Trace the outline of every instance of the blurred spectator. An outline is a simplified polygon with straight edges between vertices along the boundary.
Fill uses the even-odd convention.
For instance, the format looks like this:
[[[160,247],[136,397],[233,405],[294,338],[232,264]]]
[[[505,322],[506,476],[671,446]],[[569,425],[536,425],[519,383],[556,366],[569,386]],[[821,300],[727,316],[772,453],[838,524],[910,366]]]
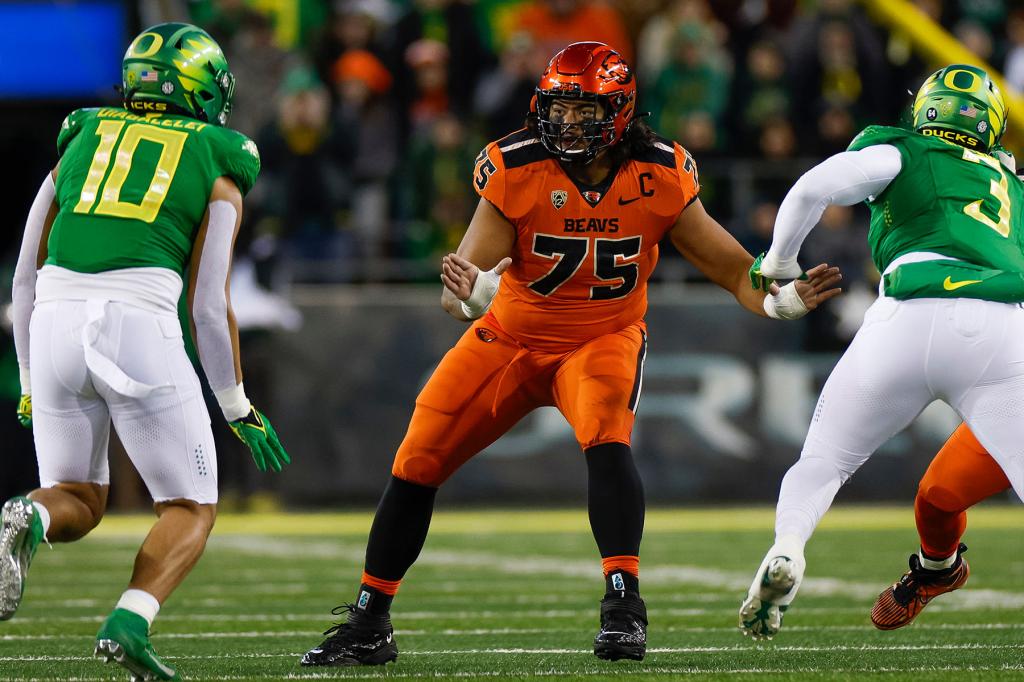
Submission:
[[[1008,48],[1004,67],[1004,71],[1007,82],[1019,92],[1024,92],[1024,9],[1017,9],[1010,16],[1007,23]]]
[[[798,102],[801,110],[816,118],[829,105],[846,107],[859,123],[876,123],[880,112],[891,106],[893,98],[889,96],[888,72],[883,61],[883,47],[876,31],[851,0],[821,0],[819,12],[803,16],[794,26],[789,44],[794,48],[789,60],[793,68],[793,101]]]
[[[852,115],[848,109],[837,105],[832,105],[826,107],[817,120],[817,143],[816,147],[810,145],[806,148],[814,148],[817,156],[829,156],[846,150],[855,135],[860,132]]]
[[[548,60],[546,56],[536,49],[529,34],[519,33],[512,36],[501,53],[498,67],[484,76],[479,83],[474,99],[474,109],[476,114],[481,117],[485,134],[488,139],[497,139],[522,127],[538,82]]]
[[[637,39],[637,70],[641,83],[645,85],[653,84],[658,76],[672,61],[676,43],[678,28],[685,24],[712,25],[713,19],[707,0],[672,0],[664,10],[652,16],[644,26]]]
[[[449,53],[447,47],[442,43],[435,40],[423,39],[410,45],[406,52],[406,61],[412,70],[414,86],[406,89],[414,93],[409,108],[408,117],[413,138],[419,135],[425,130],[429,130],[436,119],[443,114],[448,113],[450,108],[448,71]]]
[[[347,172],[353,157],[355,141],[349,131],[339,130],[332,122],[329,93],[312,70],[302,67],[290,71],[283,84],[275,121],[265,127],[258,139],[264,169],[259,183],[258,210],[261,221],[258,229],[284,239],[286,250],[296,257],[307,259],[352,257],[355,248],[353,237],[338,230],[343,224],[341,212],[348,204],[351,194],[350,178]],[[341,279],[347,273],[335,273]]]
[[[620,15],[612,6],[591,0],[532,0],[521,7],[516,26],[517,30],[526,32],[533,38],[538,50],[549,58],[572,42],[595,41],[608,44],[616,50],[629,62],[633,63],[633,46]]]
[[[755,256],[768,250],[771,245],[775,222],[779,207],[778,203],[772,201],[762,200],[754,205],[750,211],[746,221],[746,225],[734,227],[733,232],[747,251]]]
[[[414,0],[411,6],[395,25],[390,60],[386,62],[395,77],[396,82],[404,84],[413,82],[414,67],[408,60],[410,48],[423,39],[443,45],[446,49],[446,82],[451,85],[448,94],[451,109],[461,116],[467,116],[472,109],[472,97],[481,74],[490,68],[494,60],[480,38],[473,6],[461,0]],[[403,142],[409,130],[410,119],[408,115],[416,95],[414,88],[402,87],[397,89],[401,114],[403,118]]]
[[[414,139],[401,184],[408,226],[404,241],[404,254],[411,257],[433,258],[457,248],[476,203],[476,197],[471,187],[470,174],[475,156],[483,144],[481,140],[471,139],[462,123],[452,114],[443,114],[432,121],[428,132]]]
[[[383,256],[388,237],[389,205],[387,186],[398,160],[398,126],[397,115],[387,95],[392,86],[393,78],[381,62],[370,52],[362,50],[351,50],[342,55],[333,65],[332,77],[337,95],[337,128],[352,138],[355,148],[350,167],[352,187],[352,226],[360,238],[362,255],[372,257]]]
[[[290,53],[276,46],[273,41],[273,25],[267,16],[253,12],[249,12],[243,15],[231,41],[224,46],[225,53],[237,83],[230,126],[250,137],[255,137],[274,115],[273,109],[265,104],[273,101],[290,66],[294,65],[295,57]]]
[[[745,68],[738,70],[733,91],[734,112],[739,118],[740,139],[743,148],[748,149],[753,145],[757,132],[768,119],[777,117],[790,118],[792,96],[786,80],[786,63],[784,54],[777,44],[769,41],[761,41],[750,47],[745,60]]]
[[[717,124],[725,109],[729,91],[730,75],[724,53],[718,48],[712,31],[702,24],[688,23],[678,28],[674,45],[672,59],[666,67],[658,76],[651,91],[649,103],[652,111],[652,126],[662,134],[672,137],[681,137],[679,125],[688,116],[695,113],[703,113],[716,122],[715,139],[720,141],[724,132]]]
[[[387,53],[383,44],[382,33],[395,20],[396,10],[388,0],[336,0],[333,4],[326,24],[313,49],[313,61],[322,80],[329,82],[332,78],[332,68],[342,54],[351,50],[368,51],[382,61],[387,61]]]
[[[992,35],[984,25],[972,20],[963,20],[956,25],[954,31],[955,35],[965,48],[986,62],[991,60],[994,48]]]
[[[208,33],[223,47],[228,44],[234,39],[235,35],[256,11],[250,7],[244,0],[213,0],[208,3],[190,3],[193,20],[199,22]],[[204,8],[199,7],[204,4],[208,6]]]

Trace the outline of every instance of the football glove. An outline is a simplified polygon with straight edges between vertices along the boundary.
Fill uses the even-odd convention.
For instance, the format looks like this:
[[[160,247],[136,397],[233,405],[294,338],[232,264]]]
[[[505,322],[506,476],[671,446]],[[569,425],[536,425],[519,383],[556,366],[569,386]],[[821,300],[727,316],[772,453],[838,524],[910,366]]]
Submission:
[[[281,471],[283,465],[291,462],[290,458],[281,444],[275,431],[267,418],[253,406],[245,417],[227,423],[234,433],[250,450],[257,468],[261,471],[267,471],[268,465],[275,471]]]
[[[19,422],[23,427],[31,429],[32,427],[32,403],[31,394],[26,393],[21,395],[17,409],[17,418]]]
[[[748,275],[750,279],[751,286],[753,290],[762,290],[766,292],[770,290],[770,286],[774,281],[773,279],[762,275],[761,270],[762,263],[765,256],[765,252],[761,252],[756,258],[748,270]]]

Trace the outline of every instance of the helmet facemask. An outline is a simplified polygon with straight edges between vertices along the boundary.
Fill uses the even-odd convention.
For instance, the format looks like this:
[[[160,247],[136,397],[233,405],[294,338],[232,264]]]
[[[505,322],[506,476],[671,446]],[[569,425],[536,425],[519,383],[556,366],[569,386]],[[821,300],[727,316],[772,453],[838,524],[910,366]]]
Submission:
[[[615,117],[610,97],[581,92],[543,91],[537,89],[537,125],[541,141],[545,148],[561,160],[567,162],[589,163],[597,156],[599,152],[614,145],[618,140],[615,128]],[[596,111],[594,120],[579,120],[568,122],[553,119],[551,113],[552,105],[559,99],[593,103]]]

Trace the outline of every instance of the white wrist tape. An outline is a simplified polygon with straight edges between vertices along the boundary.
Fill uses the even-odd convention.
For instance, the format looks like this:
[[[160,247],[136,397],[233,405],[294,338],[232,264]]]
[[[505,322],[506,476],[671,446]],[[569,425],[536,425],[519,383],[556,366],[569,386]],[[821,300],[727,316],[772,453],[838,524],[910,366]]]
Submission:
[[[29,368],[19,365],[19,372],[21,391],[22,395],[31,395],[31,389],[30,372]]]
[[[784,259],[780,258],[773,252],[770,249],[762,261],[761,266],[761,275],[774,279],[795,279],[799,277],[803,271],[798,264],[796,256]]]
[[[477,319],[487,312],[498,289],[501,277],[492,270],[479,272],[469,298],[461,303],[462,312],[470,319]]]
[[[249,414],[251,408],[251,404],[245,394],[243,383],[237,385],[229,388],[214,392],[215,397],[223,413],[226,420],[230,422],[244,417]]]
[[[770,294],[765,297],[763,306],[766,313],[769,317],[774,319],[793,320],[798,319],[807,314],[808,310],[796,290],[795,282],[791,282],[781,288],[779,293],[775,295]]]

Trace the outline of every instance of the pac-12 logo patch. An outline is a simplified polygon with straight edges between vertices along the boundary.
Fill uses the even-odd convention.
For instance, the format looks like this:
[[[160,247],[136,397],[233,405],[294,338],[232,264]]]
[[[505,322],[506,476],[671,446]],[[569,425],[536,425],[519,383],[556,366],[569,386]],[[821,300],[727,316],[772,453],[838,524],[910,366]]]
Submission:
[[[490,343],[494,341],[498,338],[496,334],[492,331],[483,327],[481,327],[476,329],[476,334],[480,340],[486,343]]]
[[[565,190],[553,190],[550,196],[552,204],[555,209],[560,209],[566,204],[568,197],[568,192]]]

